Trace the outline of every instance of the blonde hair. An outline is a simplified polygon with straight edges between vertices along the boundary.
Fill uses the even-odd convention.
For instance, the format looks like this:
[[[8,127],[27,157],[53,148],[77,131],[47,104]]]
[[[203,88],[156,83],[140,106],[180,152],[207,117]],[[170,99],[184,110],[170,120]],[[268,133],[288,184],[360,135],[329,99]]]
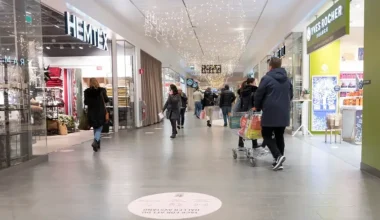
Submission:
[[[90,78],[90,87],[92,87],[96,89],[98,89],[100,87],[99,84],[99,83],[96,78]]]

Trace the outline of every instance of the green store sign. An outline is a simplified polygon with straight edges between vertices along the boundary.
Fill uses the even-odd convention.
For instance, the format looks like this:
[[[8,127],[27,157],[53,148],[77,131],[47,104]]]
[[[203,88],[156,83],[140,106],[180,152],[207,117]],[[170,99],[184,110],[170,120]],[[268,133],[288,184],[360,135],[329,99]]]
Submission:
[[[307,27],[307,32],[306,36],[307,40],[307,52],[308,54],[319,49],[324,46],[345,35],[349,34],[350,26],[350,0],[339,0],[329,9],[319,17]]]

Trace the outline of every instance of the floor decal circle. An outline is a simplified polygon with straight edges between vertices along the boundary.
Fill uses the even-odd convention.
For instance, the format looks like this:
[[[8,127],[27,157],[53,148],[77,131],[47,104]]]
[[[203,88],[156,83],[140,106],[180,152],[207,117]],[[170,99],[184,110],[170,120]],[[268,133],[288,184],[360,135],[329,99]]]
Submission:
[[[219,199],[209,195],[196,193],[182,192],[172,192],[170,193],[165,193],[146,196],[138,199],[132,202],[128,206],[128,210],[132,213],[138,216],[146,218],[155,219],[186,219],[204,216],[212,213],[220,209],[222,205],[222,203]]]

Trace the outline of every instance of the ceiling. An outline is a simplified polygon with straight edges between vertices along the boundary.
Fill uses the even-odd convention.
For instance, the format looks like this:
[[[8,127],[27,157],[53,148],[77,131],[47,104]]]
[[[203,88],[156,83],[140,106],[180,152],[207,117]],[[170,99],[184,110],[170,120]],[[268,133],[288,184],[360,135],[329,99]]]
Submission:
[[[187,67],[193,64],[222,63],[233,67],[233,72],[242,72],[258,63],[275,45],[282,41],[285,36],[317,5],[325,0],[310,0],[306,1],[294,0],[194,0],[96,0],[102,7],[107,9],[141,35],[146,35],[154,41],[165,44],[165,37],[158,36],[156,41],[156,28],[148,29],[144,17],[150,18],[152,14],[157,18],[163,19],[166,23],[165,27],[169,26],[170,30],[175,30],[175,37],[167,37],[169,47],[173,47],[179,56],[183,58]]]

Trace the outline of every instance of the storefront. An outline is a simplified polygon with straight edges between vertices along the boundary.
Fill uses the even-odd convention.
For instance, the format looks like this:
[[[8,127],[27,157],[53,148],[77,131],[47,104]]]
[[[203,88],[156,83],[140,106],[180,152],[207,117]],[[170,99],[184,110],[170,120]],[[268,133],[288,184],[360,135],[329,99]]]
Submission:
[[[302,39],[303,35],[301,32],[293,32],[286,37],[284,42],[277,52],[277,56],[282,56],[282,65],[286,70],[291,81],[293,85],[293,95],[294,95],[292,104],[290,125],[287,130],[290,134],[296,131],[301,127],[302,123],[302,119],[303,107],[304,103],[299,101],[299,100],[303,99],[302,95],[303,85],[303,75],[302,70],[303,52],[302,47],[303,43]]]
[[[363,77],[364,43],[364,0],[356,0],[351,2],[348,0],[339,0],[330,7],[319,17],[307,27],[307,51],[310,55],[310,81],[312,98],[310,124],[310,131],[316,133],[323,132],[327,129],[342,129],[342,136],[345,141],[357,144],[361,144],[362,135]],[[330,124],[331,120],[335,123]]]
[[[0,38],[0,81],[0,109],[3,113],[0,117],[0,169],[24,162],[32,158],[36,155],[45,155],[51,152],[92,139],[92,130],[79,130],[80,121],[85,117],[84,90],[90,86],[89,82],[91,78],[96,78],[101,87],[106,88],[107,95],[111,101],[105,106],[110,113],[110,123],[104,128],[103,133],[116,132],[120,129],[133,129],[135,125],[135,87],[134,80],[136,76],[135,47],[97,22],[71,6],[67,5],[66,12],[55,10],[46,5],[31,1],[13,1],[3,0],[1,9],[7,13],[12,12],[12,16],[8,15],[1,20],[0,33],[7,35]],[[23,21],[16,21],[22,17]]]
[[[185,87],[185,80],[182,78],[181,77],[179,73],[175,72],[175,71],[168,67],[163,67],[165,68],[162,68],[163,89],[163,98],[164,96],[163,102],[165,102],[167,97],[168,97],[170,90],[170,85],[173,84],[177,86],[177,88],[184,88],[180,85],[184,85]],[[181,78],[182,79],[182,83],[181,80]],[[185,89],[184,91],[186,91]]]
[[[35,90],[34,88],[45,79],[42,62],[43,50],[43,44],[41,24],[41,9],[40,4],[34,1],[20,1],[2,0],[0,10],[0,119],[0,169],[10,167],[30,160],[40,153],[39,151],[45,152],[47,148],[46,141],[46,121],[41,119],[45,117],[45,105],[37,103],[31,98]],[[33,149],[33,144],[38,134],[40,140],[44,142],[39,149]]]

